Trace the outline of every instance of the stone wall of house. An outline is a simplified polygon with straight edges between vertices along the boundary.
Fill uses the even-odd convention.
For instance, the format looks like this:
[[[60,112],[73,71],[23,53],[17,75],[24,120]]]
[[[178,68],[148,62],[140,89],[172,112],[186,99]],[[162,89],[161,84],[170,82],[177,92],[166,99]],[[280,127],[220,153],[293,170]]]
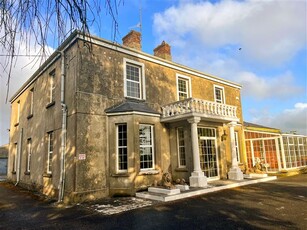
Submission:
[[[39,77],[26,88],[12,103],[10,134],[10,152],[8,164],[8,179],[14,182],[17,182],[17,175],[19,172],[19,185],[32,189],[40,191],[46,195],[56,197],[58,192],[58,187],[60,176],[61,142],[62,116],[62,109],[60,97],[61,93],[61,58],[57,58],[54,62],[41,72]],[[65,65],[70,67],[65,70],[66,79],[65,92],[65,98],[68,110],[67,125],[67,161],[69,166],[67,170],[67,176],[69,179],[73,175],[72,168],[75,151],[75,124],[74,120],[75,108],[74,102],[75,98],[75,78],[77,62],[75,47],[65,52]],[[52,165],[52,173],[48,175],[47,169],[48,134],[51,130],[54,134]],[[54,93],[54,103],[50,103],[49,94],[50,90],[49,83],[50,74],[54,71],[55,76],[54,81],[55,88]],[[28,140],[31,139],[31,158],[30,171],[27,171],[28,147]],[[17,148],[21,155],[20,160],[20,168],[18,171],[18,162],[15,168],[14,163],[17,152]],[[73,190],[74,179],[65,184],[68,190]],[[33,92],[33,113],[30,112],[31,98],[31,89]],[[18,102],[20,105],[20,111],[18,116]]]
[[[107,188],[110,188],[110,194],[131,194],[160,180],[163,172],[170,170],[175,178],[185,178],[187,182],[192,170],[192,150],[190,137],[190,124],[186,121],[181,124],[174,124],[173,129],[169,129],[168,125],[161,124],[158,118],[143,117],[145,123],[154,124],[157,136],[163,135],[165,139],[155,140],[156,168],[160,173],[152,175],[141,175],[138,164],[138,146],[134,138],[138,137],[136,120],[138,116],[114,116],[108,117],[105,110],[124,101],[124,59],[138,62],[144,64],[145,70],[146,104],[156,111],[161,113],[161,106],[177,101],[176,75],[183,75],[191,78],[192,92],[192,97],[214,101],[214,84],[224,88],[226,104],[237,106],[237,114],[242,123],[242,115],[240,93],[239,89],[231,86],[203,78],[149,61],[122,53],[118,51],[99,46],[93,45],[91,54],[87,48],[80,48],[80,72],[76,83],[77,89],[76,95],[78,120],[77,125],[77,140],[76,144],[77,154],[86,154],[86,160],[77,162],[76,178],[79,191],[89,188],[107,192]],[[129,123],[135,134],[129,135],[133,150],[129,154],[129,171],[127,175],[119,175],[115,172],[116,162],[115,123]],[[213,123],[208,121],[199,123],[205,127],[212,127],[217,128],[217,140],[220,165],[220,176],[225,179],[231,163],[229,129],[225,123]],[[176,146],[176,125],[185,126],[187,131],[187,169],[183,170],[178,169],[178,158]],[[225,129],[229,137],[224,141],[220,141]],[[242,136],[241,127],[236,127],[236,131]],[[90,178],[95,178],[95,183],[90,182]],[[81,42],[78,47],[83,47]]]
[[[97,198],[120,194],[132,194],[160,180],[163,173],[168,171],[172,172],[174,178],[183,178],[187,180],[193,170],[192,163],[192,150],[190,138],[190,124],[186,121],[176,124],[162,124],[158,116],[142,116],[137,114],[126,116],[119,115],[108,116],[105,110],[124,101],[124,59],[144,64],[146,96],[145,103],[155,111],[161,112],[161,106],[177,101],[176,75],[182,75],[191,78],[192,97],[206,100],[214,101],[214,84],[224,87],[225,96],[227,104],[237,106],[237,113],[242,123],[242,115],[240,95],[240,89],[219,82],[192,75],[190,71],[184,72],[162,64],[163,59],[158,58],[160,64],[151,61],[152,56],[130,49],[131,53],[138,52],[138,57],[123,53],[113,45],[115,49],[111,49],[94,44],[89,45],[80,40],[72,45],[65,53],[65,102],[67,106],[67,134],[65,160],[66,160],[65,201],[70,202]],[[48,66],[38,78],[17,98],[12,103],[12,111],[10,131],[10,155],[8,165],[8,178],[15,182],[17,178],[17,169],[13,170],[14,158],[16,151],[16,142],[20,149],[21,157],[19,175],[21,185],[38,190],[49,196],[57,196],[60,174],[61,146],[62,112],[60,100],[61,72],[61,57]],[[154,125],[155,139],[155,173],[151,174],[140,173],[137,136],[139,123],[144,123]],[[129,169],[127,175],[118,175],[115,170],[116,162],[115,124],[127,121],[130,134]],[[222,123],[214,123],[206,121],[199,124],[208,127],[213,127],[217,129],[221,176],[225,177],[231,160],[230,153],[230,140],[220,141],[222,134],[229,129]],[[176,129],[179,125],[185,127],[187,139],[187,170],[178,169],[178,160],[176,138]],[[52,167],[52,175],[46,174],[47,164],[48,132],[54,131],[54,145]],[[48,105],[48,95],[49,89],[48,79],[52,71],[55,71],[55,104]],[[31,171],[26,173],[27,151],[27,141],[30,137],[32,141]],[[34,89],[34,110],[32,116],[29,116],[30,106],[30,89]],[[20,102],[20,111],[19,122],[17,122],[17,114],[18,102]],[[236,128],[241,134],[241,127]],[[146,61],[140,56],[147,57]],[[169,65],[173,63],[166,61]],[[112,46],[112,42],[107,45]]]

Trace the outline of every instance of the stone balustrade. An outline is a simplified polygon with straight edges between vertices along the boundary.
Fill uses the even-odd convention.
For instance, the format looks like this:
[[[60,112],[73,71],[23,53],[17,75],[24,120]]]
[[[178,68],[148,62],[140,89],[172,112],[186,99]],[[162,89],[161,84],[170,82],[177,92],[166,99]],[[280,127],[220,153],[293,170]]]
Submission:
[[[162,107],[162,120],[183,115],[192,114],[196,114],[201,117],[215,118],[219,117],[223,120],[238,120],[236,112],[237,108],[238,107],[230,105],[199,99],[193,98],[189,98],[185,100],[179,101],[166,105]]]

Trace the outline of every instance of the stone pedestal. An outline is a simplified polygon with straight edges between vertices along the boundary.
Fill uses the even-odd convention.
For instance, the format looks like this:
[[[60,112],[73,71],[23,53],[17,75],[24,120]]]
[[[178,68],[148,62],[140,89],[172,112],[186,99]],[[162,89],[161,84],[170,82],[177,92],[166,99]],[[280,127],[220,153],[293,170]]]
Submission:
[[[174,186],[178,189],[180,189],[181,193],[183,191],[185,191],[189,190],[189,186],[188,185],[184,185],[178,184]]]
[[[231,168],[229,172],[228,173],[228,179],[233,180],[243,180],[243,173],[240,168]]]
[[[204,174],[203,172],[192,172],[190,179],[189,177],[190,186],[193,187],[207,187],[207,178]]]

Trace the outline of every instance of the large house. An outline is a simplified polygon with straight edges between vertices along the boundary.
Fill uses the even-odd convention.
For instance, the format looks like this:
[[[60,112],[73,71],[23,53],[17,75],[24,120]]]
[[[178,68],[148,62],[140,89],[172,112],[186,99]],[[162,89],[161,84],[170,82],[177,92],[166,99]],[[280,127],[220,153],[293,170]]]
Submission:
[[[164,42],[154,49],[154,56],[141,51],[141,34],[133,30],[123,38],[123,46],[100,38],[81,34],[76,31],[68,38],[17,92],[11,99],[12,109],[10,136],[8,171],[8,178],[19,185],[38,190],[47,195],[69,202],[74,202],[117,195],[133,195],[138,191],[146,189],[159,181],[164,173],[170,172],[174,179],[184,179],[193,187],[206,187],[207,181],[221,179],[243,180],[243,174],[238,165],[238,160],[243,164],[249,163],[245,153],[245,144],[241,100],[241,86],[233,82],[210,75],[173,62],[169,45]]]
[[[12,107],[8,177],[22,185],[40,190],[45,194],[72,201],[110,196],[118,194],[132,194],[147,187],[160,180],[163,173],[171,172],[174,178],[184,178],[191,186],[202,187],[206,186],[207,180],[225,178],[240,179],[244,178],[237,164],[238,154],[243,152],[240,141],[243,134],[240,85],[223,79],[212,76],[172,62],[171,57],[170,46],[164,42],[154,49],[154,56],[141,52],[140,33],[132,30],[123,40],[123,46],[101,39],[74,32],[51,56],[21,88],[11,99]]]

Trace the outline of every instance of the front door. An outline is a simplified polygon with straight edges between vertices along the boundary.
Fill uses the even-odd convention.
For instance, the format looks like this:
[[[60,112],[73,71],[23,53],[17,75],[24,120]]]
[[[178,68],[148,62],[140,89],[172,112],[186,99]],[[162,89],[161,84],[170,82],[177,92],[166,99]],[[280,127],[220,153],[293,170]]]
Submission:
[[[200,161],[201,167],[205,174],[209,179],[212,179],[219,178],[218,159],[217,153],[216,136],[216,130],[212,128],[198,128],[198,132],[200,136],[199,143]]]

